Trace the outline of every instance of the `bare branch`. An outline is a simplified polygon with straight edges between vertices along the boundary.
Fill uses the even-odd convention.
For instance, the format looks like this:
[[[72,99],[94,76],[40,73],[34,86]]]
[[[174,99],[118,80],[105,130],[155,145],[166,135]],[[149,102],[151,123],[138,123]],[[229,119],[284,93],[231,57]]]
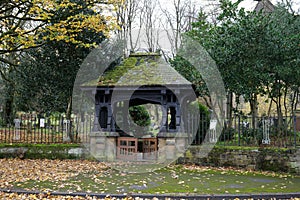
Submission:
[[[165,8],[161,5],[160,4],[160,8],[166,19],[166,23],[164,23],[168,25],[163,25],[167,34],[168,39],[171,44],[172,48],[172,54],[175,55],[179,47],[182,33],[189,31],[192,27],[192,23],[196,21],[198,13],[198,11],[195,4],[190,0],[173,0],[172,3],[171,9],[169,8]]]

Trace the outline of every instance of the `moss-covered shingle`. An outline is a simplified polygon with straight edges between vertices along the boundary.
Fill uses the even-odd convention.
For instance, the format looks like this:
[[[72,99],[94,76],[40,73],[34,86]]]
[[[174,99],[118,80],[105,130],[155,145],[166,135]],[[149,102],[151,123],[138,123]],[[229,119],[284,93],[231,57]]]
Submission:
[[[112,69],[107,71],[97,80],[91,81],[87,83],[83,84],[83,86],[125,86],[156,85],[188,85],[192,84],[183,77],[174,69],[161,58],[159,56],[149,55],[151,56],[137,54],[133,54],[128,58],[124,59],[122,63]]]

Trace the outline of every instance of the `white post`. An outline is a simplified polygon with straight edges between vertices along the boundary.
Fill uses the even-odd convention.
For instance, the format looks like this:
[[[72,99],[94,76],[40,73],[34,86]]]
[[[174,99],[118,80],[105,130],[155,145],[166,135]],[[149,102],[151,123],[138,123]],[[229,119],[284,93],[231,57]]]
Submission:
[[[68,134],[70,129],[70,120],[65,120],[64,119],[63,124],[65,128],[65,134],[63,134],[63,141],[70,141],[70,138]]]
[[[14,119],[15,129],[14,134],[15,132],[15,136],[14,139],[16,140],[20,140],[20,128],[21,120],[19,119]]]
[[[264,117],[262,120],[263,131],[263,135],[262,144],[270,144],[270,136],[269,138],[270,130],[270,126],[271,122],[269,118],[265,119]]]

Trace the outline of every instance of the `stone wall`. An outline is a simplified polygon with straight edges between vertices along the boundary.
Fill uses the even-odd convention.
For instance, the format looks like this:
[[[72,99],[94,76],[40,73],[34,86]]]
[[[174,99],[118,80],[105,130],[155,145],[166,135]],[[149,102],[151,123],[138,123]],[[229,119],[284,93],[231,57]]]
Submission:
[[[185,156],[178,159],[178,163],[189,163],[201,165],[212,166],[229,166],[248,169],[254,170],[277,171],[287,172],[300,174],[300,149],[294,149],[272,148],[253,148],[231,147],[214,147],[207,157],[202,158],[201,156],[200,148],[196,146],[191,146],[185,154]]]
[[[209,166],[214,166],[218,167],[225,166],[229,166],[254,170],[260,170],[295,173],[300,175],[300,149],[266,148],[226,147],[214,147],[206,157],[201,156],[200,147],[192,146],[184,153],[184,156],[179,158],[176,162],[181,164],[185,163]],[[19,147],[10,145],[0,147],[0,158],[10,157],[31,158],[35,158],[39,159],[43,158],[54,159],[80,159],[91,158],[86,150],[78,145],[69,146],[67,145],[32,145]]]
[[[5,145],[0,147],[0,158],[13,158],[17,157],[23,159],[23,158],[32,159],[76,159],[85,158],[87,154],[87,152],[79,145],[66,145],[62,144],[60,145]]]

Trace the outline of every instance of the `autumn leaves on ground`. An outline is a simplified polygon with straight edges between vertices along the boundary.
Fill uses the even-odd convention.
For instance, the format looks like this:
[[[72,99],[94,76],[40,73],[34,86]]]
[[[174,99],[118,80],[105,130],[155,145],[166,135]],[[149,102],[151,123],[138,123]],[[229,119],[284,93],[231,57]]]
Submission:
[[[69,193],[70,192],[80,192],[106,194],[128,194],[132,193],[161,194],[181,194],[185,195],[196,194],[227,194],[268,193],[299,192],[300,178],[292,175],[261,172],[253,172],[223,168],[213,168],[193,166],[172,165],[154,172],[141,174],[127,174],[110,168],[105,163],[83,160],[31,160],[9,159],[1,159],[0,178],[0,188],[36,191],[44,192],[44,194],[38,195],[21,195],[5,193],[0,193],[0,199],[36,199],[66,198],[68,197],[47,196],[47,194],[56,191]]]
[[[103,171],[107,167],[101,163],[91,162],[82,160],[78,161],[70,160],[31,160],[9,159],[1,159],[0,177],[1,175],[0,184],[0,188],[33,190],[37,190],[34,185],[30,188],[24,188],[20,187],[22,183],[29,182],[34,182],[38,187],[38,183],[43,183],[47,182],[56,185],[64,184],[67,180],[77,176],[80,174],[91,173],[97,174]],[[14,193],[6,193],[0,192],[0,199],[94,199],[92,198],[83,197],[59,196],[54,196],[42,194],[40,195],[28,195],[24,194],[19,195]],[[40,192],[46,192],[51,190],[45,188],[41,188]],[[81,190],[78,185],[76,188],[74,184],[74,190]]]

